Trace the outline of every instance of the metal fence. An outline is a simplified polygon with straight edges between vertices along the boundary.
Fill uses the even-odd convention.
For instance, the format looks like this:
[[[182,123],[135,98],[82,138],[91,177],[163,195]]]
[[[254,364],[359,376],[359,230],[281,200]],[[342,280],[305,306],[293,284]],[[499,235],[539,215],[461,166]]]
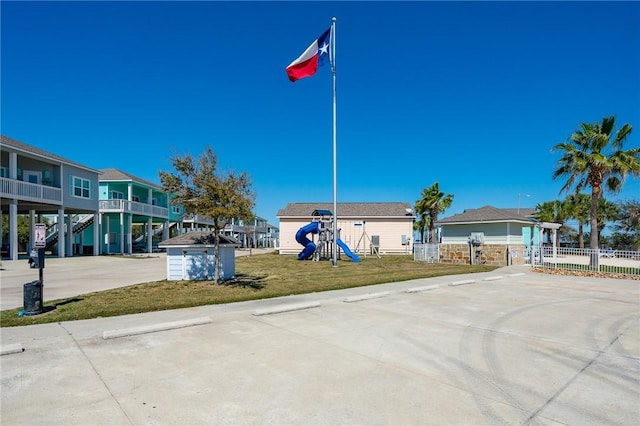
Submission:
[[[414,244],[414,261],[421,261],[429,263],[439,263],[439,244]]]
[[[526,264],[547,269],[559,269],[577,271],[596,271],[604,273],[617,274],[640,275],[640,252],[636,251],[623,250],[601,249],[596,250],[592,249],[541,247],[534,247],[531,249],[525,249],[523,253]]]

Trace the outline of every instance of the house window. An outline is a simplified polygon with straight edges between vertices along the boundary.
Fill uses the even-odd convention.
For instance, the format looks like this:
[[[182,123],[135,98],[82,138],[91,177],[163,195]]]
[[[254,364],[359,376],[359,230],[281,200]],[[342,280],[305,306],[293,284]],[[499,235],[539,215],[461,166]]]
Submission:
[[[9,178],[9,171],[8,167],[0,167],[0,177],[7,178]]]
[[[91,184],[90,180],[78,177],[72,177],[73,195],[77,197],[90,199],[90,190]]]
[[[111,191],[111,199],[124,199],[124,193],[119,191]]]
[[[172,213],[175,214],[180,214],[180,206],[172,206]]]
[[[140,202],[140,198],[139,196],[133,195],[132,197],[132,201],[136,202]]]

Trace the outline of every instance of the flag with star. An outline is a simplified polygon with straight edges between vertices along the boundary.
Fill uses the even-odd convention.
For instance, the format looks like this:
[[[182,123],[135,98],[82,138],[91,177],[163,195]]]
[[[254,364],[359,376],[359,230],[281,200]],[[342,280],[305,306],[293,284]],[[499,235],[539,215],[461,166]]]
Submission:
[[[294,82],[302,78],[313,76],[319,67],[331,61],[330,55],[331,33],[331,27],[316,40],[296,59],[288,66],[285,68],[290,81]]]

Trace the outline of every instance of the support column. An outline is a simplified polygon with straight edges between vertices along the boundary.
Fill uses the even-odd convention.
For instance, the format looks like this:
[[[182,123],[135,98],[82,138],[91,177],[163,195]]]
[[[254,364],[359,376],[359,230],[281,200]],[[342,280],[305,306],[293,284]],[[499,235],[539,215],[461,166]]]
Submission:
[[[29,210],[29,238],[26,249],[27,253],[28,254],[29,254],[31,249],[34,247],[35,235],[35,227],[36,219],[35,214],[36,214],[35,210]]]
[[[147,220],[147,253],[152,253],[153,229],[153,225],[151,216]]]
[[[100,254],[100,249],[101,245],[100,242],[101,226],[100,222],[101,216],[99,213],[94,213],[93,218],[94,223],[93,230],[94,228],[93,237],[93,255],[96,256]]]
[[[18,229],[17,200],[14,199],[10,201],[9,208],[9,239],[10,249],[9,258],[12,260],[18,260]]]
[[[74,238],[73,233],[73,215],[71,214],[67,214],[66,233],[66,252],[67,252],[69,257],[70,257],[74,256],[73,247],[73,242]]]
[[[106,216],[104,225],[102,228],[102,232],[104,235],[105,246],[106,254],[110,254],[110,247],[111,243],[110,234],[110,217]]]
[[[58,247],[58,257],[64,258],[66,253],[65,250],[65,240],[66,242],[65,233],[65,222],[64,209],[58,209],[58,241],[57,243]]]
[[[131,214],[127,215],[128,220],[127,223],[127,245],[128,249],[127,251],[129,255],[133,254],[132,245],[132,222],[133,216],[134,215]]]
[[[124,254],[125,253],[124,249],[124,245],[125,239],[124,240],[125,234],[124,217],[124,213],[120,213],[120,251],[119,249],[120,254]]]

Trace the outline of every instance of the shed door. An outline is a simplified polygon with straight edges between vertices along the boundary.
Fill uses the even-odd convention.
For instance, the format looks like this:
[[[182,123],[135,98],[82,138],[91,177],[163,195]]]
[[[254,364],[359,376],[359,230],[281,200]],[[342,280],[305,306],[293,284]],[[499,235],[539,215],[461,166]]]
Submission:
[[[203,280],[207,279],[207,255],[206,251],[183,251],[183,280]]]

